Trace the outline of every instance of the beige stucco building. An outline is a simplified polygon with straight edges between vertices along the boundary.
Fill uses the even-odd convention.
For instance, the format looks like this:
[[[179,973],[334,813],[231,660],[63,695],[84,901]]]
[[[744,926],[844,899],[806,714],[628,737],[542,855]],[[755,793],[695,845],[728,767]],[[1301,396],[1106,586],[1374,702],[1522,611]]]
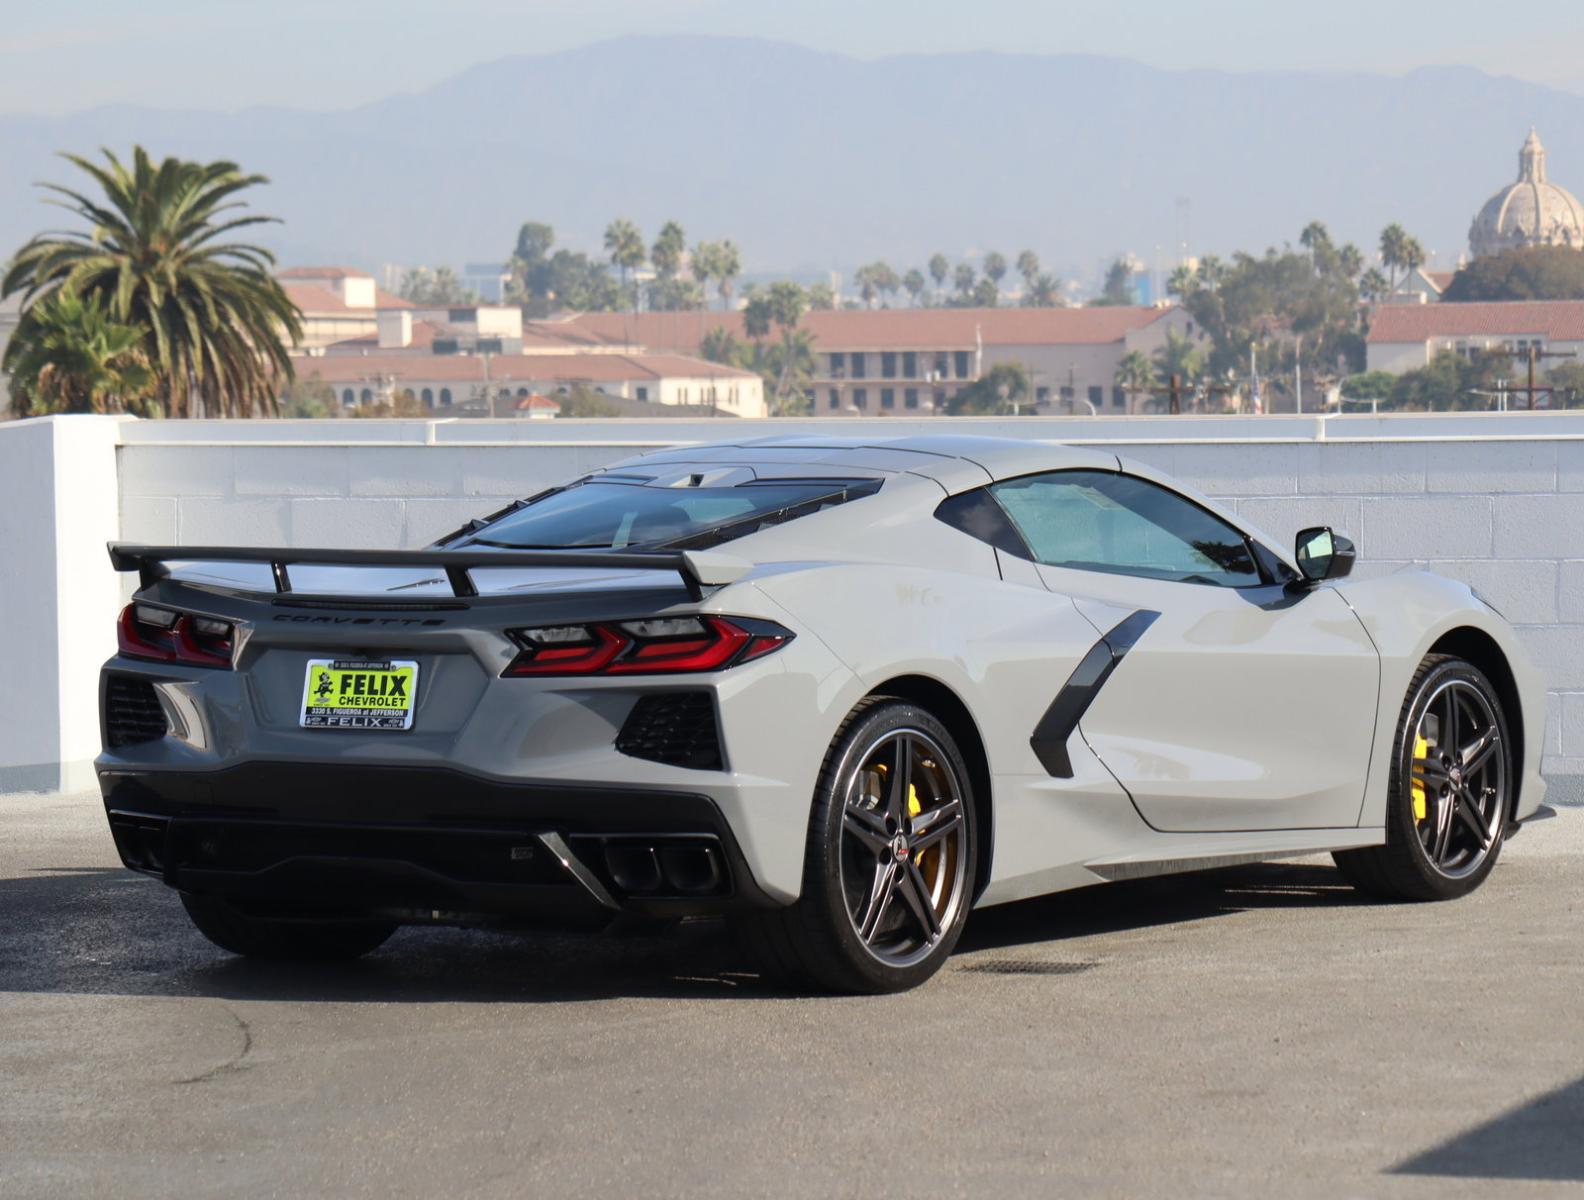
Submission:
[[[1119,414],[1129,411],[1130,398],[1114,383],[1119,363],[1130,350],[1149,356],[1165,344],[1169,331],[1190,339],[1197,336],[1192,317],[1180,307],[954,308],[811,311],[799,325],[812,336],[816,367],[810,386],[815,416],[922,415],[944,412],[955,393],[1000,363],[1017,363],[1028,373],[1036,406],[1041,412]],[[706,333],[724,327],[740,341],[747,341],[741,312],[691,312],[685,313],[579,314],[556,327],[611,342],[696,353]]]

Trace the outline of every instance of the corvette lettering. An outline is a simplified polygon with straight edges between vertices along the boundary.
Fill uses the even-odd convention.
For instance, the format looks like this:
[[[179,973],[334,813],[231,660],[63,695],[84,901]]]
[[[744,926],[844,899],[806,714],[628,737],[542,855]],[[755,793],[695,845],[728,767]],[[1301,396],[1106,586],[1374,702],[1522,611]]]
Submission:
[[[411,618],[325,615],[315,614],[278,614],[273,617],[273,621],[320,625],[354,625],[392,627],[438,626],[445,623],[442,618]]]

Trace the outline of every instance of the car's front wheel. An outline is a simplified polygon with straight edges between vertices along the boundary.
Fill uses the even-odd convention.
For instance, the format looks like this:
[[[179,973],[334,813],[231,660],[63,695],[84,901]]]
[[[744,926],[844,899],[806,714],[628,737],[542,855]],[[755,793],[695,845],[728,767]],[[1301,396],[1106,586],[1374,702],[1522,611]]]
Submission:
[[[807,844],[802,895],[794,906],[757,916],[750,931],[762,952],[782,976],[843,992],[897,992],[920,984],[940,968],[959,938],[970,906],[975,882],[976,825],[969,773],[954,739],[937,717],[910,703],[885,699],[868,702],[848,717],[827,755],[815,795]]]
[[[266,918],[247,913],[222,897],[182,892],[181,900],[194,926],[213,944],[234,954],[261,959],[319,961],[349,960],[368,953],[384,943],[397,927],[392,923],[367,920],[286,920]]]
[[[1455,656],[1429,655],[1420,664],[1408,689],[1395,738],[1385,817],[1386,841],[1382,846],[1336,853],[1333,857],[1344,875],[1360,890],[1386,899],[1437,900],[1459,897],[1473,891],[1493,869],[1503,843],[1512,806],[1516,766],[1501,698],[1486,675],[1472,664]]]

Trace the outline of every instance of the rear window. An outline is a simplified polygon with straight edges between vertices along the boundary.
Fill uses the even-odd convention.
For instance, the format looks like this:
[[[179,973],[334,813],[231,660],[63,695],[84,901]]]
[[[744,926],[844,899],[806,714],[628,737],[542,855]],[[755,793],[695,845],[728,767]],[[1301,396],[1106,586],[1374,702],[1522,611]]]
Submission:
[[[650,486],[638,482],[588,481],[548,494],[485,523],[451,544],[456,546],[477,545],[509,549],[634,548],[703,548],[873,492],[880,481],[819,480],[752,482],[725,487]]]

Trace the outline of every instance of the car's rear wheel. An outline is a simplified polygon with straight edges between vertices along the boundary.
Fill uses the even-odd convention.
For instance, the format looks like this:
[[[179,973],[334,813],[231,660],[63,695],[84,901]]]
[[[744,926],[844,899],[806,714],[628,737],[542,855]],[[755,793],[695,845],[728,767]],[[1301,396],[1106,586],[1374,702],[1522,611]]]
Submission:
[[[1334,859],[1346,878],[1363,892],[1389,899],[1440,901],[1473,892],[1492,870],[1500,853],[1512,807],[1515,767],[1507,723],[1498,693],[1481,670],[1461,658],[1431,654],[1421,663],[1407,692],[1395,740],[1385,819],[1387,840],[1383,846],[1336,853]]]
[[[846,992],[893,992],[919,985],[938,970],[958,940],[970,906],[975,880],[976,827],[969,775],[960,752],[946,727],[928,711],[902,701],[878,700],[861,707],[843,724],[827,756],[816,792],[807,844],[802,896],[792,907],[755,916],[748,931],[777,974],[794,981]]]
[[[294,920],[269,919],[246,913],[225,899],[217,896],[182,893],[181,900],[194,926],[213,944],[234,954],[261,959],[319,961],[347,960],[366,954],[384,943],[397,927],[392,923],[358,919]]]

